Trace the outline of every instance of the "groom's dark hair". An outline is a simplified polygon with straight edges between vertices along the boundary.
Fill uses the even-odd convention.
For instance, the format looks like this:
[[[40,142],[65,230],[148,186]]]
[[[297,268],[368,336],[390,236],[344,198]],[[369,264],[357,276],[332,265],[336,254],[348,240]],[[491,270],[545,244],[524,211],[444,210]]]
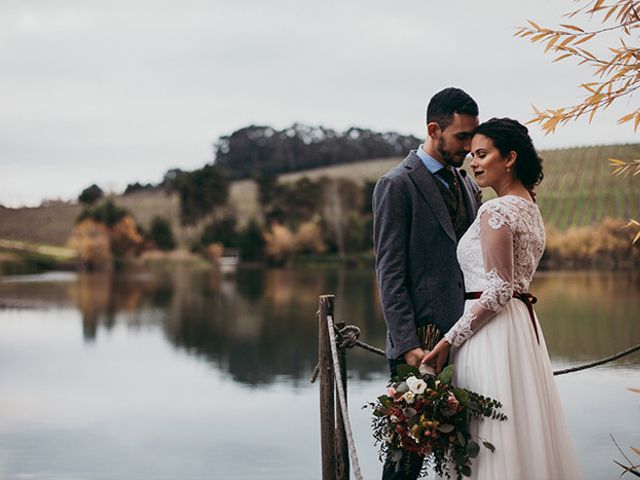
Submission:
[[[431,99],[427,107],[426,118],[426,123],[436,122],[443,131],[451,124],[455,113],[474,116],[478,116],[479,112],[476,102],[465,92],[459,88],[449,87],[435,94]]]

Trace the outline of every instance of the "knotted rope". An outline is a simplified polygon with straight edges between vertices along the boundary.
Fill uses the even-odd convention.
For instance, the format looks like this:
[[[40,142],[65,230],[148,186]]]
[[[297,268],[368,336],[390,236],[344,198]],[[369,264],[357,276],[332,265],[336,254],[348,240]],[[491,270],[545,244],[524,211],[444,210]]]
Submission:
[[[351,427],[342,377],[342,373],[339,366],[338,349],[335,334],[336,329],[331,315],[327,315],[327,320],[329,328],[329,337],[336,384],[340,406],[342,414],[344,428],[349,450],[349,454],[353,467],[354,475],[357,480],[362,480],[362,476],[359,463],[356,449]]]
[[[354,325],[347,325],[340,329],[332,323],[330,329],[334,332],[337,338],[337,348],[342,349],[356,346],[380,356],[385,356],[385,352],[360,340],[360,329]],[[557,370],[553,372],[554,377],[583,370],[602,365],[624,357],[640,350],[640,344],[628,348],[611,356],[582,365],[565,369]],[[310,380],[311,384],[315,382],[319,373],[319,362],[313,370]],[[319,310],[316,315],[319,319]]]
[[[336,337],[337,349],[353,348],[355,346],[357,346],[380,356],[385,356],[385,352],[382,350],[359,340],[360,334],[360,328],[354,325],[347,325],[342,328],[339,328],[332,323],[332,329]],[[310,381],[312,384],[316,381],[320,368],[319,363],[317,363],[312,373]],[[319,318],[320,313],[318,310],[315,317]]]

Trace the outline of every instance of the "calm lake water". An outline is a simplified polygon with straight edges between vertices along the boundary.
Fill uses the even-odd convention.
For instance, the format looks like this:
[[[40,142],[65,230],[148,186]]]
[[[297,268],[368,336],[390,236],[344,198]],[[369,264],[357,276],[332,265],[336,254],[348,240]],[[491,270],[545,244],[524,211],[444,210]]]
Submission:
[[[68,480],[87,479],[320,479],[318,385],[308,383],[317,355],[317,322],[315,315],[319,294],[337,293],[336,317],[361,328],[363,340],[380,347],[384,342],[384,325],[376,298],[375,281],[372,270],[321,270],[242,270],[232,279],[222,279],[216,272],[180,270],[159,273],[121,275],[64,273],[0,279],[0,479]],[[637,275],[590,273],[540,273],[531,290],[541,299],[536,306],[556,369],[586,363],[640,343],[640,279]],[[617,478],[621,470],[611,460],[624,461],[608,434],[612,434],[630,456],[629,446],[640,447],[640,396],[626,389],[640,386],[640,355],[636,354],[613,364],[556,378],[570,428],[587,479]],[[383,393],[388,376],[385,360],[357,349],[348,353],[350,414],[365,479],[379,478],[380,466],[370,435],[370,411],[359,408]]]

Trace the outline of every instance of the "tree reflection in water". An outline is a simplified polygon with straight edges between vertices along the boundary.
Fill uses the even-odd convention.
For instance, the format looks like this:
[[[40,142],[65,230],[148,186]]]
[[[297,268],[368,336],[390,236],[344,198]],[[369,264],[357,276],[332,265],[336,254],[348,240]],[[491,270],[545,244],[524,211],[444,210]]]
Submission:
[[[204,359],[239,382],[254,386],[284,379],[295,385],[307,381],[317,359],[317,320],[315,316],[319,294],[336,293],[336,319],[360,326],[363,340],[380,347],[384,345],[385,328],[378,302],[373,270],[332,269],[240,270],[235,277],[224,278],[215,270],[177,269],[148,273],[110,274],[81,274],[58,281],[13,282],[8,279],[0,283],[0,305],[26,305],[35,308],[76,307],[81,314],[83,335],[86,342],[98,342],[100,328],[108,330],[121,323],[131,328],[161,328],[172,345]],[[637,275],[600,273],[561,273],[543,272],[535,280],[531,291],[540,299],[536,307],[552,357],[572,363],[604,357],[640,342],[640,280]],[[355,348],[348,356],[349,374],[361,379],[386,370],[386,360]],[[620,362],[639,362],[634,356]]]

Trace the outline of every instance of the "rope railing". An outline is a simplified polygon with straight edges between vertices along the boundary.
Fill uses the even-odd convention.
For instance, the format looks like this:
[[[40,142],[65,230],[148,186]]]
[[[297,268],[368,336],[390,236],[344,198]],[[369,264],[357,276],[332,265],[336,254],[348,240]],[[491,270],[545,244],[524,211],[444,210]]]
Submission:
[[[346,396],[343,383],[342,373],[339,367],[338,350],[335,334],[336,329],[333,320],[333,315],[327,315],[328,330],[330,343],[339,403],[342,414],[344,428],[349,450],[349,454],[353,467],[355,476],[357,480],[362,480],[362,476],[350,422],[346,401]]]
[[[340,451],[340,444],[346,442],[348,449],[348,456],[352,464],[356,480],[362,480],[362,476],[348,412],[346,392],[346,367],[344,353],[346,349],[358,347],[380,356],[386,356],[384,351],[360,340],[360,328],[354,325],[338,325],[334,322],[333,305],[334,295],[320,296],[320,308],[317,312],[320,330],[319,349],[320,357],[311,377],[311,383],[315,382],[321,370],[321,403],[320,401],[323,469],[323,480],[347,480],[349,476],[347,453]],[[580,371],[608,363],[622,358],[640,350],[640,343],[611,356],[579,366],[553,371],[554,376]],[[338,405],[334,404],[333,383],[338,397]],[[338,463],[335,462],[334,456],[340,457]],[[336,420],[334,410],[338,413]]]
[[[351,325],[347,325],[340,329],[334,326],[335,333],[337,336],[338,348],[342,349],[347,348],[353,348],[356,346],[385,358],[386,355],[384,351],[365,342],[359,340],[360,332],[359,326]],[[613,355],[582,365],[565,369],[557,370],[553,372],[554,376],[558,376],[583,370],[609,363],[629,355],[640,350],[640,344],[637,344]],[[309,382],[313,383],[316,381],[319,370],[318,363],[314,369]]]

